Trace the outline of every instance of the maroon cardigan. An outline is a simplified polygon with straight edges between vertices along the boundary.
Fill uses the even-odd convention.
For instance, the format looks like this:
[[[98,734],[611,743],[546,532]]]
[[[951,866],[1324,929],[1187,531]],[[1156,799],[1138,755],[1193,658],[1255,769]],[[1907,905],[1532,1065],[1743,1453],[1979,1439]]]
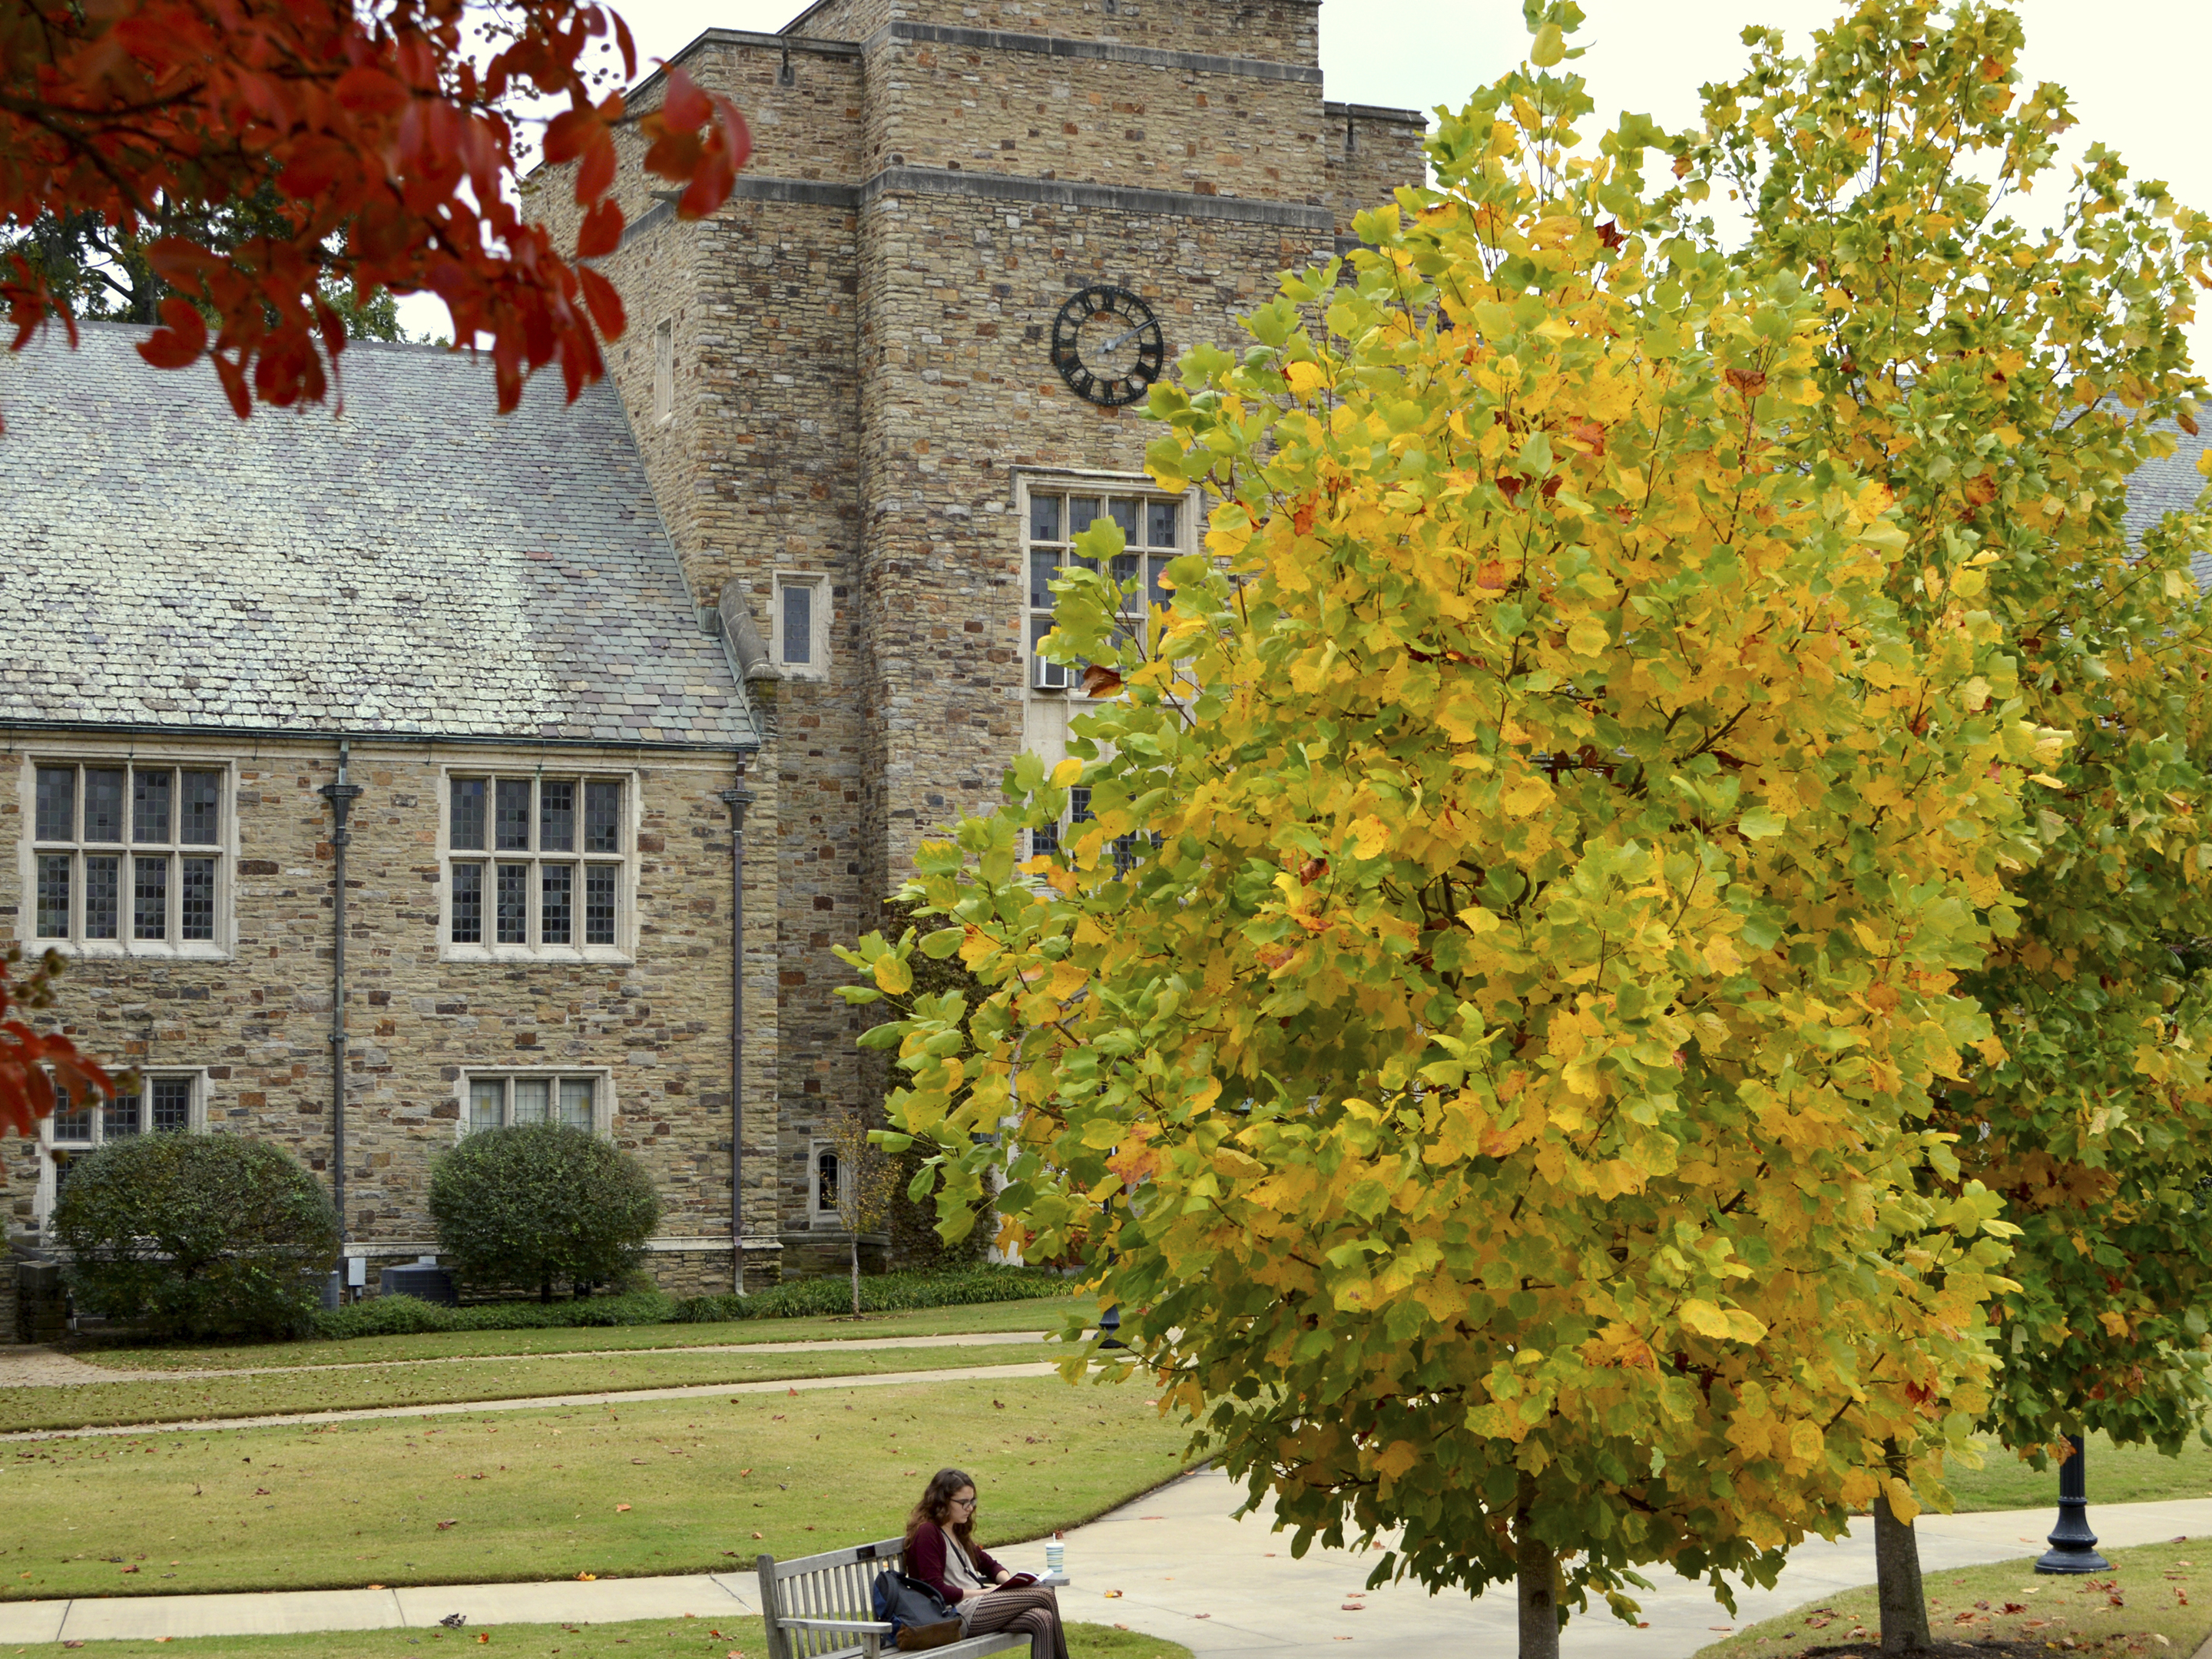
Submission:
[[[942,1528],[925,1524],[908,1535],[904,1543],[903,1571],[933,1586],[950,1605],[957,1606],[965,1592],[948,1582],[946,1574],[947,1536]],[[979,1577],[993,1581],[1005,1569],[979,1547],[973,1552]]]

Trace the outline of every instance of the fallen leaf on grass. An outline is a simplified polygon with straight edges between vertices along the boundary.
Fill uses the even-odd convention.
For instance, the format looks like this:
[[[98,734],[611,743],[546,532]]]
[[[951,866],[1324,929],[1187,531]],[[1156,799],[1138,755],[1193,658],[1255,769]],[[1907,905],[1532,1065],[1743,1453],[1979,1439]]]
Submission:
[[[760,1540],[763,1538],[764,1534],[757,1531],[751,1533],[752,1539]]]
[[[458,1518],[438,1521],[435,1524],[436,1530],[442,1531],[449,1529],[458,1524]]]
[[[629,1512],[633,1507],[629,1504],[624,1503],[615,1505],[616,1513]]]
[[[576,1576],[576,1581],[580,1582],[595,1582],[598,1575],[586,1571],[580,1571]]]

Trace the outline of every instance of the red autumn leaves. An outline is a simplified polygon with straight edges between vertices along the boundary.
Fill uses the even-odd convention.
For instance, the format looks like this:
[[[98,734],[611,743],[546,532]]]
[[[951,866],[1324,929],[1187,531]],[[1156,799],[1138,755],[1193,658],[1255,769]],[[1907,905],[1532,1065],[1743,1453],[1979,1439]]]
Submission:
[[[571,397],[605,372],[598,339],[621,332],[623,308],[610,283],[583,263],[618,245],[624,216],[609,195],[616,173],[615,131],[631,118],[621,94],[593,95],[610,51],[634,76],[636,52],[619,16],[589,0],[531,0],[503,11],[496,49],[479,64],[461,0],[398,0],[356,8],[345,0],[20,0],[0,13],[0,213],[25,226],[45,214],[93,214],[149,240],[152,269],[175,290],[143,355],[158,367],[184,367],[208,355],[236,412],[326,397],[344,340],[343,322],[319,293],[325,279],[349,280],[361,290],[433,291],[447,303],[458,341],[489,336],[501,409],[513,408],[527,373],[557,362]],[[750,154],[750,133],[736,108],[670,68],[660,106],[636,121],[650,142],[646,167],[684,187],[678,213],[696,218],[719,208]],[[575,198],[586,210],[575,252],[563,254],[514,200],[519,100],[564,100],[544,136],[548,161],[577,161]],[[161,234],[185,210],[273,199],[277,232],[220,250],[188,234]],[[49,319],[75,325],[33,264],[19,253],[0,264],[0,292],[19,349]]]

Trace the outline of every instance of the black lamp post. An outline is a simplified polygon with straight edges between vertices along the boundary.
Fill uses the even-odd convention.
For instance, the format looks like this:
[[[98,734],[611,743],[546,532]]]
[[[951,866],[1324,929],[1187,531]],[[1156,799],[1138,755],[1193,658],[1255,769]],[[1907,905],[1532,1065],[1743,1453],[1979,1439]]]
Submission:
[[[2084,1574],[2110,1571],[2110,1563],[2096,1551],[2097,1538],[2088,1525],[2086,1514],[2085,1453],[2083,1436],[2069,1436],[2072,1453],[2059,1467],[2058,1518],[2047,1539],[2051,1548],[2036,1562],[2034,1571],[2042,1574]]]

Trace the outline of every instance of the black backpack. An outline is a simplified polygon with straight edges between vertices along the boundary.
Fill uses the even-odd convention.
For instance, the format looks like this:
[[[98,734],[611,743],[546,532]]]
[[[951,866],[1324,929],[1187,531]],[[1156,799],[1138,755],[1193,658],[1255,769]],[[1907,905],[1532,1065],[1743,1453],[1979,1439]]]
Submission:
[[[957,1616],[939,1591],[926,1581],[888,1569],[878,1575],[872,1584],[872,1599],[877,1620],[892,1624],[895,1638],[908,1631],[957,1620]]]

